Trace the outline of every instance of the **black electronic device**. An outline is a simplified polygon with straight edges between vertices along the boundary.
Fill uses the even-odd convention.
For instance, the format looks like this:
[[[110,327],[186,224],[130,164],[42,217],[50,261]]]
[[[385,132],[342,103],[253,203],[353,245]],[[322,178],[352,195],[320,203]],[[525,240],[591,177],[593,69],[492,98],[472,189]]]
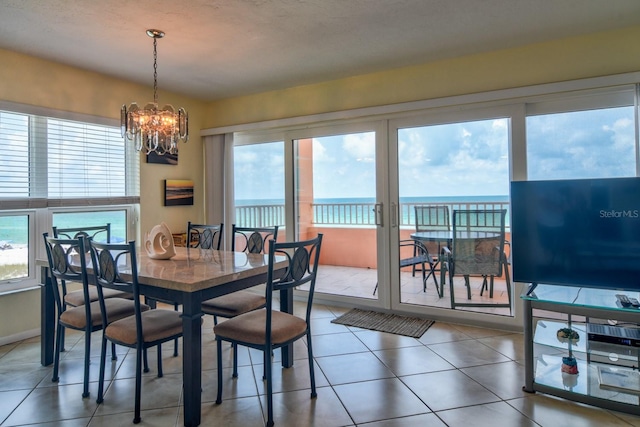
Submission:
[[[623,327],[589,323],[587,329],[588,339],[591,341],[595,341],[625,346],[640,347],[640,329],[636,328]]]
[[[635,291],[640,291],[640,178],[608,178],[598,179],[535,181],[511,182],[511,197],[512,217],[511,229],[513,280],[524,283],[561,285]]]

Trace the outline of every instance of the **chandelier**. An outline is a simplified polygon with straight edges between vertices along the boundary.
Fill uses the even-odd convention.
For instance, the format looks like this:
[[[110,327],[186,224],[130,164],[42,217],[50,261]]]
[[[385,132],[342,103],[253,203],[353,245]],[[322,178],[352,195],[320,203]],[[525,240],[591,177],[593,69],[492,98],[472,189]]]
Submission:
[[[134,101],[128,108],[123,104],[121,111],[121,126],[122,136],[130,141],[134,141],[136,149],[140,151],[145,150],[147,154],[155,152],[160,155],[168,154],[176,154],[178,150],[177,145],[179,141],[188,142],[188,114],[182,107],[176,111],[172,105],[167,104],[162,109],[158,109],[157,80],[157,39],[164,37],[165,33],[160,30],[150,29],[146,31],[148,36],[153,38],[154,72],[154,97],[153,102],[147,104],[142,110]]]

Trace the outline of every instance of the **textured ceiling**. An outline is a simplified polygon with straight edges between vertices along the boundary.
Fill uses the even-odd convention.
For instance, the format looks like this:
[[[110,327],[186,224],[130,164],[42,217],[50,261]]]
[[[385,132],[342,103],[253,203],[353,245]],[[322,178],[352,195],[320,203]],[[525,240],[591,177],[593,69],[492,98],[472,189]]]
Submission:
[[[158,83],[160,88],[206,100],[210,100],[285,88],[465,55],[640,24],[640,0],[259,0],[0,0],[0,47],[99,72],[148,85],[153,83],[153,43],[144,30],[153,27],[165,31],[166,37],[158,41]]]

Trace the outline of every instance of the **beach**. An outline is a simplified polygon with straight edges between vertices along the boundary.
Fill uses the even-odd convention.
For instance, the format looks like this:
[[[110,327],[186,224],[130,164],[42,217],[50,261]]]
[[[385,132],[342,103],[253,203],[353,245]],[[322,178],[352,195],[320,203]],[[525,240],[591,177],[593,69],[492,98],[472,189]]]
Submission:
[[[5,244],[0,246],[0,265],[5,265],[28,264],[28,245]]]

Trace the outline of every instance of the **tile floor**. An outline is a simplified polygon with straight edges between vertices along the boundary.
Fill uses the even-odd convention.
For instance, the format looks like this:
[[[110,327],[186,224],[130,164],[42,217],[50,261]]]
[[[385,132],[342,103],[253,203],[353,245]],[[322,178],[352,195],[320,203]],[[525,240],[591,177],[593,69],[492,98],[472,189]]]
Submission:
[[[317,304],[313,312],[314,347],[318,397],[312,400],[309,395],[309,380],[304,341],[299,341],[295,348],[296,363],[289,369],[281,369],[278,352],[275,356],[274,385],[275,422],[277,426],[492,426],[640,426],[640,418],[583,405],[541,394],[528,394],[521,391],[524,379],[522,334],[436,322],[420,339],[416,339],[333,324],[331,320],[346,310]],[[108,376],[111,380],[103,405],[96,405],[99,332],[92,338],[91,398],[81,399],[83,339],[81,334],[69,332],[61,364],[60,383],[50,381],[52,368],[40,366],[40,347],[38,338],[0,347],[0,426],[36,425],[41,426],[126,426],[133,422],[134,357],[121,347],[119,358],[108,367]],[[232,380],[230,371],[231,349],[225,345],[225,366],[224,401],[220,406],[214,403],[216,388],[216,356],[210,318],[206,318],[203,330],[203,387],[202,426],[264,426],[262,359],[260,354],[241,349],[239,378]],[[152,369],[143,379],[142,426],[181,426],[181,357],[172,357],[172,344],[163,347],[165,375],[162,379],[155,376],[153,354],[149,358]]]

